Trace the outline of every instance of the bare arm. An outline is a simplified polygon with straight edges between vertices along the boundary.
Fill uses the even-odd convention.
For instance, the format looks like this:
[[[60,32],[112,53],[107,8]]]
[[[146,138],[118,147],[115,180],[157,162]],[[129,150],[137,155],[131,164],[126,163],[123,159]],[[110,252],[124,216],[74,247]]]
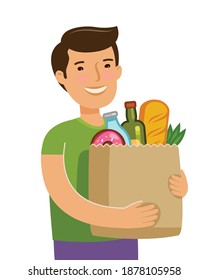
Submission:
[[[111,207],[104,206],[91,202],[83,197],[73,188],[66,175],[64,165],[64,159],[63,155],[42,155],[42,168],[44,180],[49,194],[55,203],[67,214],[83,222],[99,226],[118,228],[148,227],[154,225],[157,218],[158,209],[152,204],[143,206],[142,202],[137,202],[123,208]]]

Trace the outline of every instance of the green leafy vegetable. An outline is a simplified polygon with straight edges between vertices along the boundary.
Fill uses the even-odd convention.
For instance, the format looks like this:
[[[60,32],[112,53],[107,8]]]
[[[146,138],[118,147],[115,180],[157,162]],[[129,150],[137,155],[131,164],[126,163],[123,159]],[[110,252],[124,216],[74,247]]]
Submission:
[[[172,145],[177,144],[175,145],[181,144],[179,143],[183,140],[186,130],[187,129],[185,129],[181,131],[180,124],[180,122],[173,131],[173,129],[170,123],[167,133],[167,138],[166,143]]]
[[[171,139],[172,133],[173,132],[171,124],[170,123],[167,133],[167,139],[166,143],[169,143]]]

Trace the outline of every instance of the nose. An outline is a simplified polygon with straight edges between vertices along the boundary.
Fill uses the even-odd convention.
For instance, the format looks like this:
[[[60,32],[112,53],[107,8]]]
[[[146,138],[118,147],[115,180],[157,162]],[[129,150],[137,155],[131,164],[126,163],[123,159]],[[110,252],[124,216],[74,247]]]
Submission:
[[[94,65],[94,69],[92,69],[91,75],[92,81],[96,82],[100,80],[101,79],[101,75],[100,71],[99,62],[98,62]]]

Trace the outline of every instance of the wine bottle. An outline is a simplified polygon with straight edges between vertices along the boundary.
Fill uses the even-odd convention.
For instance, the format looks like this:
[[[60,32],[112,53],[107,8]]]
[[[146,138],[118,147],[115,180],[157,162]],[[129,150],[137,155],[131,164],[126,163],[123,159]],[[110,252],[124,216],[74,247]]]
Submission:
[[[136,106],[136,102],[134,101],[128,101],[124,103],[124,105],[126,109],[126,118],[127,120],[121,124],[124,129],[126,130],[130,137],[132,145],[139,145],[141,144],[144,145],[146,144],[146,139],[145,126],[143,122],[139,120],[137,120]]]

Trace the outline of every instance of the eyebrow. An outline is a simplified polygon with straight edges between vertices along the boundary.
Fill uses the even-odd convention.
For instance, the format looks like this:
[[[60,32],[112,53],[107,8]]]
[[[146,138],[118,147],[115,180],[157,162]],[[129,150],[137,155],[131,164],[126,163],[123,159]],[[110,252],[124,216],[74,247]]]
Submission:
[[[113,61],[113,59],[109,58],[105,59],[102,61]]]
[[[74,65],[76,65],[80,63],[84,63],[84,61],[77,61],[79,62],[75,62]]]

